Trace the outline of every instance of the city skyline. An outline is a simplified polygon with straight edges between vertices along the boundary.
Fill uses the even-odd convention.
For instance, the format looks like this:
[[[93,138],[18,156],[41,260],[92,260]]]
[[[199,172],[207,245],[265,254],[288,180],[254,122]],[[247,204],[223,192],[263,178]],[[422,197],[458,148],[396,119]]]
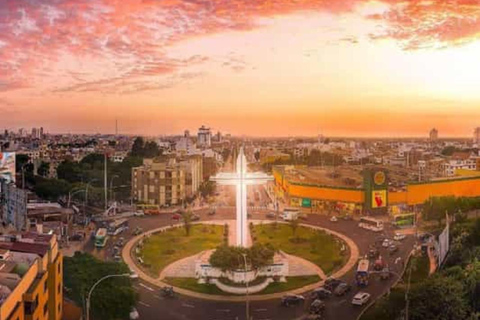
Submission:
[[[195,129],[204,123],[217,130],[235,135],[262,136],[303,136],[420,137],[427,136],[430,128],[437,127],[440,137],[471,137],[480,115],[478,85],[480,78],[478,63],[480,26],[475,22],[480,15],[480,4],[466,0],[452,2],[436,1],[413,1],[409,2],[356,0],[332,3],[317,1],[194,1],[130,1],[126,3],[111,1],[66,1],[9,2],[0,4],[0,71],[0,128],[44,126],[49,132],[70,133],[115,132],[114,119],[120,122],[119,133],[150,135],[181,133],[186,128]]]

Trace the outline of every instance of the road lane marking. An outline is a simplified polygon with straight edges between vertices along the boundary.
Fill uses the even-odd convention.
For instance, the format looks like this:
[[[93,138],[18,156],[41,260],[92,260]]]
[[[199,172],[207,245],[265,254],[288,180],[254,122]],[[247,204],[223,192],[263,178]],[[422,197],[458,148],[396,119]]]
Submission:
[[[141,301],[139,301],[139,304],[145,306],[146,307],[150,307],[150,305]]]
[[[220,312],[226,312],[227,313],[231,311],[230,309],[218,309],[215,311]]]
[[[253,311],[258,312],[265,312],[268,310],[265,308],[261,309],[256,309]]]
[[[184,307],[191,308],[195,308],[195,306],[190,304],[183,303],[182,306]]]
[[[139,285],[148,290],[154,292],[152,291],[156,291],[155,290],[148,286],[142,283],[139,284]]]
[[[163,300],[166,299],[157,295],[154,295],[154,298],[156,298],[160,300]]]

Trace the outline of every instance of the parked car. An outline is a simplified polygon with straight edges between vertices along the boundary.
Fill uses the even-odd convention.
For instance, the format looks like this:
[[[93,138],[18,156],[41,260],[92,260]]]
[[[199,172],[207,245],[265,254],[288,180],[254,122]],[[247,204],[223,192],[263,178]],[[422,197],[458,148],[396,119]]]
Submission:
[[[315,289],[311,294],[311,298],[314,299],[326,299],[330,297],[332,293],[331,291],[321,287],[322,288]]]
[[[354,297],[352,300],[352,304],[355,305],[361,306],[368,302],[371,296],[369,293],[363,292],[358,292]]]
[[[196,214],[192,214],[191,217],[191,221],[198,221],[200,220],[200,216]]]
[[[329,278],[327,279],[326,279],[324,284],[324,288],[330,291],[332,291],[340,284],[344,282],[338,279],[333,278]]]
[[[322,313],[325,309],[325,304],[322,300],[318,299],[315,299],[312,303],[309,308],[309,313],[312,314],[318,314]]]
[[[172,219],[178,221],[182,218],[182,215],[178,213],[176,213],[172,215]]]
[[[400,241],[406,238],[406,235],[404,234],[399,233],[395,233],[394,240],[399,241]]]
[[[338,220],[336,216],[332,216],[330,219],[331,222],[337,222]]]
[[[281,305],[287,307],[294,305],[298,305],[304,303],[305,299],[302,295],[287,295],[281,298]]]
[[[334,290],[334,294],[337,296],[342,296],[349,292],[351,289],[351,285],[347,283],[342,283],[337,286],[338,287]]]

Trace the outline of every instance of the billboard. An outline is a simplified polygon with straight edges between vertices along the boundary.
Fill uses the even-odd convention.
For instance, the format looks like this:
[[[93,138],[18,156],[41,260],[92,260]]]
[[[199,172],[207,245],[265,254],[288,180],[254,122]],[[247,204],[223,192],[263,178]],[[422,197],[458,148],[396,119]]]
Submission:
[[[311,206],[311,199],[307,198],[303,198],[302,201],[302,207],[306,207],[310,208]]]
[[[373,191],[372,192],[372,208],[383,208],[387,206],[387,191],[385,190],[375,190]]]
[[[438,241],[438,265],[442,265],[444,261],[449,250],[449,227],[448,214],[447,217],[447,224],[445,228],[439,236]]]
[[[3,179],[7,181],[8,182],[15,182],[16,165],[15,160],[15,153],[11,153],[5,152],[4,153],[0,152],[0,180]]]

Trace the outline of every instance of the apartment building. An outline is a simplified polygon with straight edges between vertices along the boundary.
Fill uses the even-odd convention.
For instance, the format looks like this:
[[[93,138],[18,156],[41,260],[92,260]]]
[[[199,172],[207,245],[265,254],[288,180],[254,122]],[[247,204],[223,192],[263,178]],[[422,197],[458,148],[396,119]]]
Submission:
[[[183,166],[174,159],[144,159],[143,166],[132,168],[132,193],[134,200],[140,203],[164,206],[175,205],[179,204],[185,199],[185,170]]]
[[[0,235],[0,319],[4,320],[61,320],[63,312],[63,259],[58,244],[56,236],[52,235],[33,233],[23,233],[21,234]]]

